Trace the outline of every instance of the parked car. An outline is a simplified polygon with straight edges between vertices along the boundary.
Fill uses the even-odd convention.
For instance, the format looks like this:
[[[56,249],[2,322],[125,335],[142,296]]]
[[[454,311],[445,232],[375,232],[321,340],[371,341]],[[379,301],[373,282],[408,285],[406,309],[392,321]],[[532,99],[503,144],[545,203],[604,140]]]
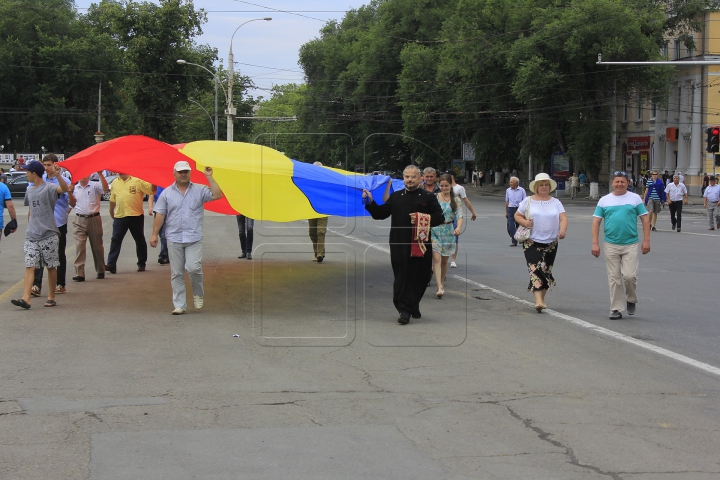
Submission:
[[[7,176],[7,182],[10,183],[10,181],[16,178],[21,177],[26,177],[26,171],[24,170],[17,170],[19,171],[9,172],[5,172],[6,178]]]
[[[109,175],[106,179],[109,187],[113,181],[119,176],[117,175]],[[101,198],[101,200],[105,201],[109,201],[110,197],[110,193],[108,190],[108,193],[104,193]],[[100,181],[98,180],[92,180],[95,181]]]
[[[21,176],[17,176],[8,179],[7,185],[13,197],[24,197],[28,186],[28,182],[27,178],[24,174]]]

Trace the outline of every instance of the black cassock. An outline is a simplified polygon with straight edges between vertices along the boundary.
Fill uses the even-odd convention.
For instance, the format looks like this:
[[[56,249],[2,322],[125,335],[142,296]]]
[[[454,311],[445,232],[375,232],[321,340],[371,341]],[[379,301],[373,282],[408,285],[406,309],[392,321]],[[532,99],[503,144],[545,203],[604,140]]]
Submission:
[[[426,244],[427,250],[424,257],[411,257],[412,227],[410,214],[415,212],[430,214],[431,227],[444,223],[444,214],[435,195],[421,188],[411,191],[405,189],[392,193],[387,202],[382,205],[373,202],[367,205],[366,209],[374,219],[381,220],[392,216],[389,239],[391,262],[394,274],[393,301],[398,313],[404,311],[414,315],[419,313],[419,305],[432,275],[432,250],[430,240]]]

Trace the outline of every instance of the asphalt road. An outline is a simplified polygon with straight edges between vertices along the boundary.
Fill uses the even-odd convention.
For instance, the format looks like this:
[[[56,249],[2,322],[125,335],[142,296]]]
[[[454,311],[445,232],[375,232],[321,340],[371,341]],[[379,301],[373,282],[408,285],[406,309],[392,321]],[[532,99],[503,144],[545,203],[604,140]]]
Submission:
[[[663,230],[652,235],[652,253],[642,257],[637,316],[608,321],[608,295],[604,261],[590,256],[590,202],[567,202],[570,224],[568,238],[561,243],[555,270],[558,285],[547,297],[550,313],[537,314],[528,303],[527,274],[521,250],[508,247],[501,198],[469,193],[480,216],[461,237],[460,267],[450,271],[443,300],[432,299],[432,287],[421,304],[423,318],[399,327],[391,301],[391,272],[387,251],[387,222],[331,218],[326,262],[313,263],[306,222],[257,224],[254,260],[237,260],[239,245],[235,219],[207,213],[204,246],[205,308],[173,317],[168,267],[154,263],[158,251],[151,249],[147,272],[136,273],[133,241],[127,236],[115,276],[70,285],[56,308],[44,308],[38,298],[26,312],[8,302],[19,295],[23,268],[22,230],[0,242],[0,479],[353,478],[709,479],[718,477],[720,362],[712,347],[717,343],[711,263],[716,236],[708,236],[703,217],[687,217],[682,234]],[[105,217],[105,245],[109,246],[110,221]]]

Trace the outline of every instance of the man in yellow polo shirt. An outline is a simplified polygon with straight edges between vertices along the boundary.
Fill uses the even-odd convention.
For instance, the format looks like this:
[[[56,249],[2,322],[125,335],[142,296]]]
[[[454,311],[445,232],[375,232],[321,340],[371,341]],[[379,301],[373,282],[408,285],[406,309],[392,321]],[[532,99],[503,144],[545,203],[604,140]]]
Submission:
[[[145,271],[147,258],[147,245],[144,233],[144,215],[143,200],[145,195],[152,195],[157,188],[149,183],[129,175],[121,174],[112,182],[110,192],[110,216],[114,219],[112,237],[106,270],[113,274],[116,274],[116,263],[119,256],[123,240],[128,230],[129,230],[136,244],[136,248],[138,272]]]

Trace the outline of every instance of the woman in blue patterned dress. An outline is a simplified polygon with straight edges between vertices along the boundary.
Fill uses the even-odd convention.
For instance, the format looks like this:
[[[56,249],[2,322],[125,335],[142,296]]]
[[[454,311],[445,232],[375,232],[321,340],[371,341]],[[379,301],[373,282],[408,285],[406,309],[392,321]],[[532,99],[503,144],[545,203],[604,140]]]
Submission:
[[[445,174],[440,176],[439,186],[441,191],[436,195],[445,216],[445,223],[431,229],[433,264],[433,270],[437,286],[436,295],[439,299],[445,294],[444,287],[444,282],[448,268],[448,260],[453,253],[456,245],[455,238],[461,231],[463,220],[463,214],[460,200],[453,192],[451,175]],[[457,228],[453,225],[457,220]]]

